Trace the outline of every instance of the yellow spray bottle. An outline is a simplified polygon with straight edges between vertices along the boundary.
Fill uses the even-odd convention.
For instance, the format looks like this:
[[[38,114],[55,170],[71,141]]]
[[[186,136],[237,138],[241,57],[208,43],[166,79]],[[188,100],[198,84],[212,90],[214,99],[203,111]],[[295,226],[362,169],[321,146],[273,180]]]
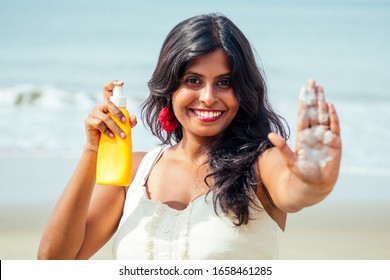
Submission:
[[[113,138],[111,138],[102,133],[101,136],[98,150],[96,174],[96,183],[101,185],[124,186],[130,186],[132,170],[132,147],[131,132],[130,117],[126,107],[126,98],[123,93],[123,90],[121,86],[115,86],[113,90],[113,94],[109,99],[119,108],[126,118],[126,123],[124,124],[109,113],[110,116],[126,135],[126,137],[122,138],[117,135]]]

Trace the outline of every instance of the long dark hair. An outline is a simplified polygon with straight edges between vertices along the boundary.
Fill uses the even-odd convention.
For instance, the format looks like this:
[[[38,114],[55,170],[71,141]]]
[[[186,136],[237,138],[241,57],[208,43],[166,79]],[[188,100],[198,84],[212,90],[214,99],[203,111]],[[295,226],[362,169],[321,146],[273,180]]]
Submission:
[[[258,185],[265,188],[261,182],[261,177],[257,170],[257,159],[264,151],[272,146],[266,135],[271,132],[276,132],[286,139],[289,137],[289,130],[284,127],[284,119],[274,112],[268,101],[266,84],[263,75],[253,53],[251,45],[245,36],[233,22],[223,15],[219,14],[208,14],[193,17],[183,21],[174,27],[165,40],[162,47],[156,68],[148,84],[151,94],[141,106],[141,114],[144,121],[151,129],[152,133],[160,139],[163,144],[170,144],[181,141],[183,134],[181,124],[171,133],[165,133],[162,128],[157,116],[163,107],[167,106],[172,95],[178,88],[185,71],[198,57],[210,53],[219,49],[223,49],[227,56],[232,78],[232,87],[240,105],[238,113],[226,131],[216,144],[208,147],[208,156],[211,172],[206,176],[205,181],[213,194],[214,208],[218,206],[225,213],[231,216],[236,225],[248,224],[250,217],[250,207],[256,207],[253,197]]]

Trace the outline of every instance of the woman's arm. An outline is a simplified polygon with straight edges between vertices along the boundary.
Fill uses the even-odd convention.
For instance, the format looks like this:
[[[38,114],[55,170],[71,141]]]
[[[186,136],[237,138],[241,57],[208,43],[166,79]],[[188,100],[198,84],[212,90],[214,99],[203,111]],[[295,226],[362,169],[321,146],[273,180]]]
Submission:
[[[57,203],[50,218],[42,237],[38,253],[38,259],[74,259],[89,258],[108,241],[117,228],[121,216],[126,193],[125,187],[103,186],[95,186],[95,177],[98,146],[101,132],[107,135],[113,134],[118,138],[122,130],[105,113],[109,112],[120,120],[124,116],[117,107],[110,102],[105,102],[94,109],[86,120],[87,143],[74,173]],[[108,100],[114,86],[119,83],[113,81],[105,85],[104,89],[105,99]],[[140,161],[144,153],[134,153],[133,158],[133,173],[137,170]],[[131,125],[135,127],[136,119],[132,116]]]
[[[88,258],[94,254],[104,243],[100,244],[104,240],[109,238],[108,230],[110,232],[114,230],[116,220],[120,218],[121,210],[124,199],[124,187],[107,187],[104,191],[108,195],[102,196],[102,191],[94,190],[95,178],[95,170],[97,153],[93,150],[85,149],[78,165],[72,177],[56,205],[42,237],[38,255],[38,259],[65,259]],[[96,226],[99,224],[91,218],[90,206],[94,209],[92,217],[100,216],[100,222],[106,222],[105,232]],[[111,206],[110,212],[106,209],[108,202]],[[98,204],[102,206],[99,211],[95,204]],[[87,225],[87,217],[91,222]],[[90,234],[92,229],[94,232],[93,236]],[[94,192],[94,199],[90,201]],[[90,242],[89,239],[94,239],[94,242]],[[82,245],[90,244],[86,247]],[[91,244],[97,244],[92,247]]]
[[[269,140],[276,146],[266,151],[259,159],[259,170],[263,183],[266,187],[275,205],[284,212],[296,212],[303,208],[317,203],[322,200],[331,192],[338,178],[341,156],[341,145],[339,121],[334,106],[325,102],[323,89],[315,85],[315,81],[309,81],[308,88],[301,93],[298,114],[298,123],[295,152],[291,150],[283,138],[274,133],[269,134]]]

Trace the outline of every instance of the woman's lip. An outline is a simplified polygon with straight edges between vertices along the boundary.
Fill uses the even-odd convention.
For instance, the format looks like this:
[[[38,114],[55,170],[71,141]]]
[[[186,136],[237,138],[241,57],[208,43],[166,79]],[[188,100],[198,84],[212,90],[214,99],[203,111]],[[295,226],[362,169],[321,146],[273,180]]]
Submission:
[[[192,110],[199,120],[210,122],[214,121],[220,118],[224,112],[225,111],[219,110],[215,110],[197,109],[192,109]]]

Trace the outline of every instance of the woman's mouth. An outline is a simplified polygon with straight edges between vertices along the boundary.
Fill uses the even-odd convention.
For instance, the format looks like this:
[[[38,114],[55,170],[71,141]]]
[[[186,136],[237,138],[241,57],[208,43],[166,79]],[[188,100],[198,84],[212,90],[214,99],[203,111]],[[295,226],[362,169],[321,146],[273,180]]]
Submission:
[[[217,120],[223,113],[223,111],[217,110],[202,110],[194,109],[193,111],[200,120],[205,121],[209,121],[209,122]]]

